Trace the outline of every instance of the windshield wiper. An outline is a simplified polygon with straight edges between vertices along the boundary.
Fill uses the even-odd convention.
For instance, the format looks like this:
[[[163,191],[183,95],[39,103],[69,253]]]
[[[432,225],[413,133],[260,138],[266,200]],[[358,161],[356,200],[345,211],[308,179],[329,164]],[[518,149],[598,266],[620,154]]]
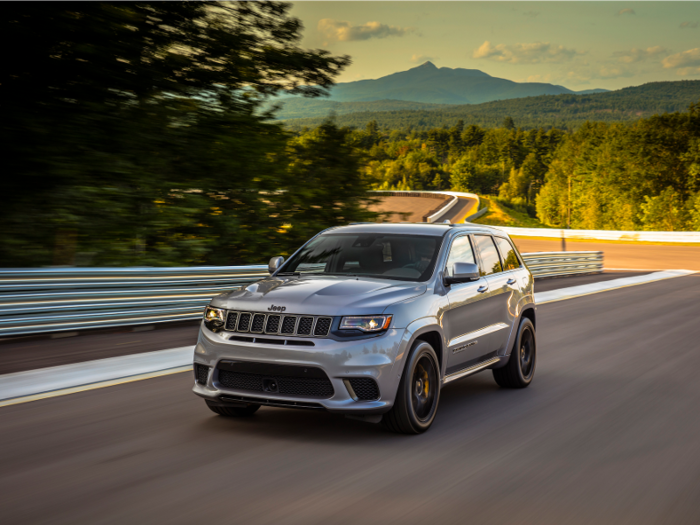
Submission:
[[[302,275],[298,272],[280,272],[275,275],[277,276],[298,276]]]

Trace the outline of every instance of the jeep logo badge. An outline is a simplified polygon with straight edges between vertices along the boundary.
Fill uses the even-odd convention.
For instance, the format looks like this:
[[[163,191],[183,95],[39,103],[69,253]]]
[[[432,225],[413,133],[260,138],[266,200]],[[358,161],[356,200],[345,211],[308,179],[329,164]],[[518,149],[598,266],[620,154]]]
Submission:
[[[286,310],[286,307],[279,306],[275,306],[273,303],[270,308],[269,306],[268,311],[283,312]]]

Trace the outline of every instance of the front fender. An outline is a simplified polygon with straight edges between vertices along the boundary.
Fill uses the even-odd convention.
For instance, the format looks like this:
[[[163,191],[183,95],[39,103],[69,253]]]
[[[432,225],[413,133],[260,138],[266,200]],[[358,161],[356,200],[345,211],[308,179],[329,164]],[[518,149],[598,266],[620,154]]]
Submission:
[[[391,373],[397,389],[403,372],[408,354],[416,340],[422,335],[431,332],[435,332],[439,335],[441,343],[441,348],[435,348],[436,353],[443,354],[437,356],[442,364],[441,377],[444,376],[444,369],[446,361],[444,353],[446,346],[446,340],[438,319],[432,316],[428,316],[412,321],[405,330],[402,339],[399,349],[395,358]]]

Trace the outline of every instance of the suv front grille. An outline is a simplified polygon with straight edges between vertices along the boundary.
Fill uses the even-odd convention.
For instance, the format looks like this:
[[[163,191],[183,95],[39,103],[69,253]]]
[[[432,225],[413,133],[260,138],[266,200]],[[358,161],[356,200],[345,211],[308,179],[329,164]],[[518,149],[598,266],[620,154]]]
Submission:
[[[235,331],[236,327],[236,323],[238,319],[238,313],[236,312],[230,312],[227,317],[226,325],[225,326],[225,330]]]
[[[294,334],[295,330],[296,321],[296,317],[292,316],[285,316],[282,324],[281,333],[286,334]]]
[[[268,333],[276,333],[279,331],[280,319],[280,315],[269,315],[267,321],[265,331]]]
[[[264,328],[265,320],[265,314],[255,314],[253,317],[252,327],[251,325],[250,331],[254,333],[262,333]]]
[[[317,320],[315,329],[314,330],[314,336],[324,336],[328,335],[330,329],[332,318],[322,317]]]
[[[325,337],[329,334],[333,319],[332,317],[316,316],[306,316],[271,314],[248,312],[229,311],[224,330],[244,333],[308,337]]]
[[[240,313],[237,329],[238,332],[247,332],[250,326],[251,314],[249,313]]]
[[[312,317],[302,317],[299,322],[297,330],[297,335],[310,335],[312,328],[314,320]]]

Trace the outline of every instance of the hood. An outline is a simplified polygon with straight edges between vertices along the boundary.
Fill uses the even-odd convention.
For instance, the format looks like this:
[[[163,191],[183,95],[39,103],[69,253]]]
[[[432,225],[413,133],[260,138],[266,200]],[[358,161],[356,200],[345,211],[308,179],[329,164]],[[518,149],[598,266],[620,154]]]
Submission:
[[[226,309],[264,313],[273,312],[279,313],[335,316],[340,315],[380,314],[390,305],[425,293],[427,286],[422,283],[410,283],[371,278],[338,276],[304,276],[285,278],[268,278],[238,290],[219,295],[212,300],[212,305]]]

